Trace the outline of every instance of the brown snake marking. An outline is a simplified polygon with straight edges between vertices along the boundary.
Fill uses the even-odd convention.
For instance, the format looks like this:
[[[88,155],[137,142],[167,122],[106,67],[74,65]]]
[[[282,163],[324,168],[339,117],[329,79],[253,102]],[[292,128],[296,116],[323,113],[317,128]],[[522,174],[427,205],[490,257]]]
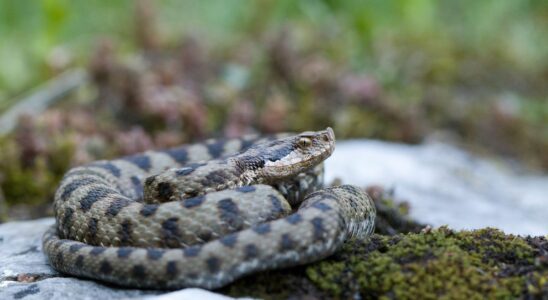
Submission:
[[[43,237],[43,249],[54,268],[63,273],[132,287],[158,289],[176,289],[186,287],[219,288],[247,274],[264,270],[300,265],[321,259],[334,253],[346,239],[353,237],[364,238],[371,234],[374,228],[375,208],[371,200],[361,189],[348,185],[322,189],[322,161],[333,152],[335,141],[333,131],[329,128],[323,131],[302,133],[294,136],[280,135],[268,138],[248,137],[223,141],[213,140],[163,151],[149,152],[110,161],[100,161],[72,169],[65,176],[56,192],[54,206],[56,225],[50,228]]]

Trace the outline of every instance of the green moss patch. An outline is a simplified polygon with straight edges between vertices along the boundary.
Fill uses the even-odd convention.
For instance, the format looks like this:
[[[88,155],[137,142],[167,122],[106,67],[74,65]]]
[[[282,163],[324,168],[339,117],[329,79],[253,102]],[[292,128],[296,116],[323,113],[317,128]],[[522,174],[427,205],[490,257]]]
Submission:
[[[392,236],[373,235],[369,241],[352,241],[346,244],[341,251],[327,259],[307,266],[279,271],[263,273],[243,279],[223,290],[234,296],[248,296],[277,299],[312,295],[320,298],[405,299],[500,299],[548,297],[548,242],[543,237],[525,238],[505,234],[499,230],[490,228],[472,231],[455,231],[442,227],[428,232],[403,234]]]

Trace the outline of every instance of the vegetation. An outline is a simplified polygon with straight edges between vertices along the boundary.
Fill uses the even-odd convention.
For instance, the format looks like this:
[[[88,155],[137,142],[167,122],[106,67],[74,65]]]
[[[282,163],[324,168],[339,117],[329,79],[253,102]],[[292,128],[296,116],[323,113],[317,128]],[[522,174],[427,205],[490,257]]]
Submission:
[[[373,235],[370,241],[353,241],[345,245],[344,249],[328,259],[303,267],[261,274],[244,279],[223,290],[234,296],[249,296],[267,299],[276,299],[311,295],[321,299],[328,298],[347,299],[351,298],[376,299],[511,299],[519,298],[530,299],[545,297],[548,292],[548,241],[543,238],[524,238],[505,234],[496,229],[488,228],[479,230],[457,232],[444,227],[430,231],[389,236]]]

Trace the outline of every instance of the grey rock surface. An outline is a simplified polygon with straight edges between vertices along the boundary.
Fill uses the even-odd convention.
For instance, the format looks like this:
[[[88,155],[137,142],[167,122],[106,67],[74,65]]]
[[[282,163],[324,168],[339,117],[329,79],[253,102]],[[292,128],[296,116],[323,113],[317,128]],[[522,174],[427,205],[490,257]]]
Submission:
[[[38,220],[0,224],[0,299],[23,299],[27,300],[38,299],[139,299],[143,298],[156,299],[158,294],[160,299],[212,299],[224,300],[232,298],[199,289],[187,289],[175,292],[127,289],[106,285],[89,280],[67,277],[57,272],[49,266],[46,256],[42,253],[41,238],[45,230],[55,222],[53,218],[38,219]]]
[[[157,291],[149,291],[117,289],[91,281],[65,277],[54,270],[50,267],[45,256],[42,252],[41,245],[41,237],[45,230],[54,223],[53,218],[46,218],[32,221],[20,222],[12,222],[0,225],[0,299],[100,299],[123,298],[132,298],[161,293]]]
[[[434,226],[446,225],[455,229],[475,229],[487,227],[496,227],[508,233],[524,235],[548,235],[548,176],[540,174],[533,174],[525,170],[520,170],[502,159],[495,160],[480,157],[451,145],[435,142],[418,145],[410,145],[370,140],[337,141],[337,149],[326,162],[326,179],[328,183],[337,177],[347,184],[354,184],[360,186],[379,184],[394,190],[395,198],[407,200],[411,206],[410,214],[412,218]]]

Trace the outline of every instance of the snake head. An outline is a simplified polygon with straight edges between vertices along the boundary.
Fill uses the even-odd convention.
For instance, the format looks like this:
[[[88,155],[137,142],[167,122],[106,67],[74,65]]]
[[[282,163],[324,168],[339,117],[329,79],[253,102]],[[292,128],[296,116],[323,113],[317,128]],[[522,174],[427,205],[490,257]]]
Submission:
[[[253,147],[236,157],[236,163],[240,166],[243,171],[244,177],[251,179],[247,181],[254,181],[264,183],[275,182],[282,179],[296,175],[309,169],[319,164],[324,160],[331,155],[335,147],[335,136],[331,127],[325,130],[319,131],[308,131],[295,135],[259,144]]]

